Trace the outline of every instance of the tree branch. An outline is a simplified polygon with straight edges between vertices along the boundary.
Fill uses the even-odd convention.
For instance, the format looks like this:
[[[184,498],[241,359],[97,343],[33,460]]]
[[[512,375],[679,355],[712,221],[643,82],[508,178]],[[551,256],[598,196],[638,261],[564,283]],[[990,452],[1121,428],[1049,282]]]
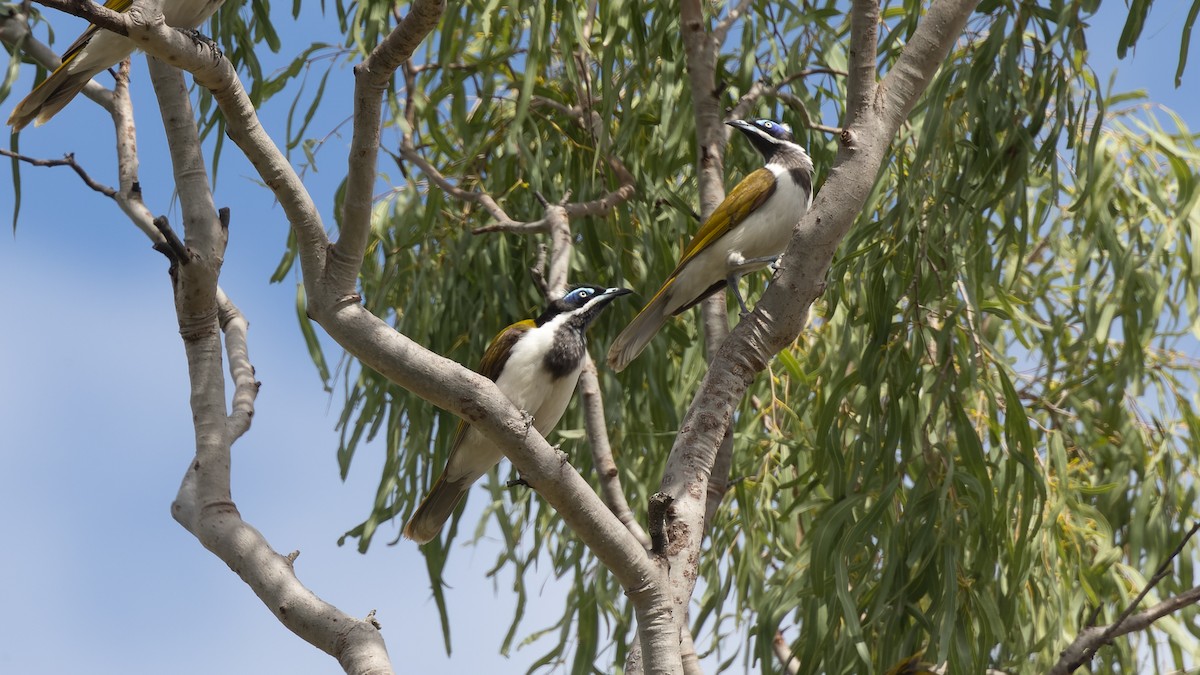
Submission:
[[[946,1],[932,3],[911,39],[909,44],[880,84],[880,90],[886,98],[886,109],[890,116],[889,123],[899,125],[905,120],[921,94],[927,87],[945,57],[944,51],[939,57],[939,50],[947,50],[962,33],[965,18],[960,15],[954,2]]]
[[[354,294],[370,231],[374,188],[377,175],[377,161],[380,138],[383,93],[401,64],[408,60],[417,47],[433,29],[441,18],[445,5],[444,0],[413,0],[410,11],[361,64],[355,67],[354,120],[345,195],[343,205],[342,229],[338,241],[330,248],[328,278],[344,294]]]
[[[414,164],[435,184],[452,197],[482,206],[497,222],[474,230],[476,234],[488,232],[524,232],[529,233],[546,231],[546,224],[544,220],[525,222],[513,220],[495,201],[487,192],[477,192],[462,189],[450,181],[416,150],[410,135],[404,135],[398,151],[403,159]]]
[[[751,86],[728,111],[726,116],[726,120],[743,119],[748,115],[753,107],[761,98],[768,97],[776,98],[783,101],[803,116],[803,126],[828,133],[837,133],[839,129],[813,123],[805,107],[798,97],[782,92],[784,87],[799,79],[813,75],[833,75],[845,77],[848,73],[836,69],[821,67],[803,69],[787,76],[773,84],[765,80],[757,80]]]
[[[619,159],[610,155],[607,160],[618,181],[618,187],[612,191],[597,199],[585,202],[576,202],[565,204],[564,208],[568,217],[573,218],[588,216],[605,216],[613,211],[616,207],[632,198],[636,192],[635,181],[633,176]]]
[[[712,32],[714,41],[718,47],[723,44],[730,30],[737,19],[748,11],[752,4],[752,0],[739,0],[737,5],[731,8],[724,18],[718,21]]]
[[[524,416],[488,379],[421,347],[385,324],[360,304],[356,295],[326,280],[324,265],[328,243],[321,220],[300,180],[259,124],[253,108],[227,59],[160,23],[147,20],[137,11],[117,15],[104,9],[81,8],[71,2],[70,14],[101,14],[104,25],[120,25],[142,49],[192,73],[199,84],[209,89],[226,119],[228,136],[241,148],[281,204],[296,235],[310,313],[351,355],[397,384],[470,422],[504,452],[529,483],[539,491],[622,585],[635,608],[641,641],[648,646],[647,670],[656,673],[679,673],[678,630],[670,613],[660,609],[670,606],[663,562],[648,559],[643,548],[568,463],[563,463],[541,435],[530,432]],[[287,562],[253,540],[262,539],[239,519],[232,504],[209,501],[199,512],[222,530],[211,533],[200,527],[202,541],[226,541],[229,534],[255,550],[222,549],[220,556],[260,553],[255,562],[268,566],[272,559]],[[180,501],[187,500],[189,484],[201,495],[208,482],[203,474],[211,470],[202,457],[221,453],[207,434],[197,446],[202,456],[191,470],[199,474],[193,482],[185,478]],[[212,365],[213,344],[196,342],[197,365]],[[272,593],[300,590],[289,586],[261,590]],[[197,370],[197,376],[214,377],[211,367]],[[213,410],[204,410],[203,420],[214,419]],[[353,620],[337,618],[345,626],[353,626]],[[197,383],[197,388],[207,391],[208,382]],[[221,429],[227,428],[222,412]]]
[[[471,191],[463,189],[452,182],[417,151],[410,132],[402,137],[399,153],[402,158],[417,165],[429,178],[432,182],[452,197],[482,206],[497,222],[474,229],[473,234],[504,232],[531,234],[536,233],[553,233],[555,224],[547,211],[547,216],[535,221],[517,221],[511,218],[486,191]],[[584,202],[569,202],[561,204],[568,219],[587,216],[605,216],[618,206],[632,198],[636,191],[634,177],[617,157],[608,156],[607,161],[618,182],[617,188],[597,199]],[[568,106],[560,102],[535,95],[530,102],[539,107],[547,107],[557,111],[587,130],[590,117],[580,106]],[[409,68],[406,72],[407,88],[410,92],[414,86],[411,77],[415,71]],[[415,126],[415,120],[409,116],[410,129]]]
[[[851,9],[851,37],[848,70],[845,127],[851,127],[872,103],[877,88],[877,63],[879,12],[879,0],[852,0]]]
[[[1086,627],[1061,654],[1059,659],[1050,671],[1050,675],[1066,675],[1089,663],[1101,647],[1111,644],[1116,637],[1147,628],[1156,620],[1185,607],[1200,602],[1200,587],[1193,588],[1134,615],[1134,612],[1149,592],[1171,572],[1174,560],[1180,555],[1188,541],[1200,530],[1199,520],[1186,533],[1176,548],[1168,555],[1142,590],[1111,625],[1100,627]]]
[[[229,360],[229,370],[235,389],[232,401],[232,409],[227,421],[228,426],[227,435],[231,444],[235,442],[249,430],[255,410],[254,404],[261,385],[255,378],[255,370],[249,358],[247,338],[248,323],[244,316],[220,288],[217,288],[217,296],[219,325],[225,336],[226,355]]]
[[[336,658],[348,672],[391,672],[386,650],[374,624],[345,615],[304,588],[291,569],[294,558],[276,555],[259,532],[241,520],[229,494],[229,453],[232,442],[248,428],[257,387],[246,349],[245,320],[216,284],[226,239],[227,211],[216,218],[185,88],[177,72],[150,62],[163,109],[191,251],[177,241],[171,252],[182,262],[196,262],[175,268],[176,303],[192,386],[192,406],[196,424],[196,458],[190,465],[171,510],[178,521],[235,570],[288,628]],[[157,246],[167,246],[167,238],[153,223],[141,197],[137,181],[136,137],[126,88],[127,62],[104,105],[112,114],[117,133],[118,169],[122,188],[113,195],[131,219]],[[224,65],[225,86],[245,97],[226,60],[211,61],[212,54],[162,24],[161,17],[143,14],[136,3],[128,15],[115,14],[94,3],[72,3],[60,8],[110,27],[131,25],[135,36],[171,46],[159,53],[218,70]],[[232,416],[225,416],[220,334],[224,331],[235,388]],[[275,183],[276,193],[299,184],[298,178],[293,185],[283,181]],[[84,92],[104,91],[92,82]],[[243,109],[254,113],[247,99]],[[9,29],[12,23],[6,20],[0,28]],[[257,159],[271,159],[265,151]]]
[[[71,168],[89,188],[107,197],[115,199],[117,190],[107,185],[100,183],[92,178],[75,159],[74,153],[68,153],[61,159],[40,159],[31,157],[0,148],[0,156],[9,157],[24,162],[33,166],[46,167],[53,167],[66,166]]]
[[[372,623],[356,620],[320,600],[297,580],[290,560],[276,553],[259,532],[242,520],[230,495],[231,444],[248,428],[257,389],[245,342],[245,321],[216,285],[227,241],[228,213],[215,214],[189,97],[181,72],[152,57],[149,68],[162,112],[178,191],[184,214],[185,237],[191,262],[180,266],[174,278],[176,308],[192,386],[191,404],[196,433],[196,456],[185,475],[173,511],[178,521],[242,578],[286,627],[307,641],[338,659],[346,672],[392,672],[383,640]],[[225,386],[221,366],[221,330],[225,331],[235,389],[233,414],[226,415]]]
[[[620,480],[619,470],[613,458],[603,411],[603,405],[596,367],[589,354],[578,385],[585,418],[585,425],[603,497],[608,507],[630,532],[648,550],[651,544],[650,538],[640,526],[625,497]]]
[[[114,198],[122,210],[133,223],[146,234],[156,248],[166,243],[154,223],[154,216],[144,203],[138,178],[139,164],[133,110],[128,88],[130,68],[130,60],[127,56],[120,64],[111,98],[111,112],[116,140],[118,179],[118,190]]]
[[[755,376],[765,368],[770,359],[798,336],[806,321],[810,304],[823,291],[825,274],[836,249],[862,208],[900,122],[891,111],[864,104],[873,96],[878,4],[872,0],[856,0],[853,6],[850,77],[854,95],[847,98],[848,121],[837,160],[812,209],[798,222],[780,267],[753,312],[740,322],[717,352],[683,419],[668,461],[662,489],[676,499],[671,509],[670,536],[672,587],[677,607],[686,606],[694,589],[695,575],[684,576],[675,571],[698,557],[703,539],[708,486],[719,448],[730,428],[733,412]],[[977,0],[935,0],[917,31],[906,50],[929,52],[908,58],[914,65],[910,81],[925,84],[947,53],[973,8]],[[707,123],[698,104],[711,89],[691,69],[704,53],[705,39],[697,1],[686,0],[680,9],[699,126]],[[907,111],[921,90],[909,87],[891,106],[904,104]],[[700,159],[702,171],[708,158],[702,145]],[[935,28],[925,26],[930,16]]]

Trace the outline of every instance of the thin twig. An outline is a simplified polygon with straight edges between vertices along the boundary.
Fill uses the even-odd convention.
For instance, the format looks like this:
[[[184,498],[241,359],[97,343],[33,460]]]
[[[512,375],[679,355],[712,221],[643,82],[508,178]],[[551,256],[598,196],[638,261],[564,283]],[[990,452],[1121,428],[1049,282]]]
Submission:
[[[429,179],[450,196],[460,200],[479,204],[498,222],[480,229],[476,232],[509,231],[541,231],[545,224],[539,220],[530,223],[513,220],[487,192],[465,190],[457,186],[448,179],[417,151],[412,142],[411,137],[406,135],[402,140],[398,152],[403,159],[416,165]]]
[[[841,70],[821,67],[803,69],[783,77],[780,81],[772,83],[764,79],[756,81],[738,100],[728,111],[728,119],[736,119],[745,117],[756,102],[763,97],[774,97],[783,100],[785,96],[800,100],[785,93],[781,90],[796,80],[813,75],[826,75],[846,77],[847,73]],[[802,104],[797,108],[804,113],[806,127],[815,128],[808,117],[806,110]],[[788,100],[789,105],[797,107],[792,101]]]
[[[12,158],[34,166],[49,167],[67,166],[74,170],[86,185],[93,190],[111,198],[116,198],[117,190],[107,185],[100,183],[92,178],[83,167],[78,164],[73,153],[68,153],[61,159],[38,159],[0,148],[0,155]]]
[[[1185,534],[1179,544],[1163,562],[1139,594],[1123,611],[1116,621],[1107,626],[1085,628],[1061,654],[1059,660],[1050,671],[1050,675],[1067,675],[1092,660],[1099,648],[1110,644],[1116,637],[1149,627],[1155,620],[1189,605],[1200,602],[1200,587],[1193,588],[1158,604],[1142,612],[1133,614],[1137,607],[1150,591],[1170,573],[1173,562],[1180,554],[1187,543],[1200,529],[1199,520]]]
[[[182,265],[187,264],[191,257],[189,251],[171,227],[168,220],[164,215],[154,218],[154,224],[165,240],[165,244],[161,249],[157,243],[154,247],[175,263]]]
[[[738,18],[747,12],[752,4],[752,0],[740,0],[736,6],[732,7],[724,18],[719,21],[712,31],[712,39],[717,46],[721,45],[724,41],[729,31]]]

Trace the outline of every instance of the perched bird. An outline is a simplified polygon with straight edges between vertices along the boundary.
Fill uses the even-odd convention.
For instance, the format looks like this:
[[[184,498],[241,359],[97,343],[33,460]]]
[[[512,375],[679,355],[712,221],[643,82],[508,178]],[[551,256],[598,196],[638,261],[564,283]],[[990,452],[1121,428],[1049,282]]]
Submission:
[[[794,227],[810,207],[813,196],[813,163],[804,148],[795,142],[789,127],[773,120],[760,119],[755,121],[735,120],[727,123],[743,133],[764,157],[765,166],[751,173],[738,183],[705,222],[683,252],[681,261],[659,290],[612,344],[606,360],[611,368],[619,372],[637,357],[670,316],[677,315],[727,285],[734,292],[743,313],[748,311],[738,288],[738,280],[743,274],[769,266],[784,252]]]
[[[536,320],[525,320],[508,326],[493,339],[484,354],[479,372],[492,380],[516,407],[531,414],[534,428],[544,436],[556,426],[570,401],[584,364],[586,351],[585,332],[592,322],[611,301],[632,291],[582,284],[551,303]],[[475,481],[499,462],[505,456],[483,434],[460,421],[446,467],[403,530],[404,536],[420,544],[435,538],[458,503]]]
[[[19,131],[32,121],[39,125],[44,124],[75,97],[95,75],[117,64],[134,51],[134,43],[125,37],[90,25],[62,55],[62,64],[15,107],[8,120],[14,131]],[[180,28],[196,28],[213,14],[224,0],[163,0],[161,9],[166,25]],[[107,0],[103,7],[118,12],[128,12],[133,0]]]

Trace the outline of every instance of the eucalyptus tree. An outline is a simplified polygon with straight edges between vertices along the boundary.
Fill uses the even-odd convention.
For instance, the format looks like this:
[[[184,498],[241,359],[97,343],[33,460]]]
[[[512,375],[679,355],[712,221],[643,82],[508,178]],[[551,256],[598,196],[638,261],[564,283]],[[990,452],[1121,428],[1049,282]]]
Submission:
[[[467,533],[498,532],[507,546],[495,565],[515,572],[519,602],[505,650],[532,629],[522,621],[538,564],[571,583],[555,646],[530,668],[570,663],[571,672],[698,672],[701,654],[719,666],[783,672],[1072,671],[1109,643],[1102,657],[1120,671],[1196,661],[1194,549],[1184,545],[1194,518],[1198,364],[1179,348],[1200,336],[1196,139],[1176,117],[1132,95],[1107,92],[1089,67],[1084,25],[1099,3],[936,0],[931,3],[606,2],[349,4],[333,4],[345,36],[337,49],[314,45],[274,78],[261,74],[253,49],[277,41],[265,2],[223,8],[212,24],[226,58],[144,19],[51,0],[44,2],[136,36],[147,51],[191,72],[202,89],[201,129],[221,129],[252,162],[287,214],[294,235],[276,277],[299,261],[304,277],[301,324],[321,376],[345,395],[338,460],[345,475],[365,438],[382,437],[388,453],[377,491],[343,539],[364,551],[409,515],[445,461],[457,416],[474,423],[513,460],[468,499],[487,502],[483,522],[456,521],[422,549],[448,643],[453,622],[442,600],[442,569]],[[757,167],[757,152],[729,140],[724,120],[759,116],[790,122],[817,164],[819,193],[775,272],[746,278],[744,291],[758,306],[743,318],[719,294],[666,328],[622,374],[585,369],[579,400],[547,444],[487,381],[453,363],[474,364],[490,335],[578,279],[652,290],[676,264],[682,247],[737,179]],[[176,302],[192,368],[198,455],[181,488],[175,517],[226,561],[251,554],[241,574],[287,626],[356,672],[390,668],[369,623],[342,616],[305,590],[286,563],[228,512],[228,448],[249,422],[255,394],[239,312],[216,285],[225,236],[197,169],[198,151],[180,139],[176,159],[186,241],[144,212],[124,172],[117,199],[175,264]],[[333,241],[293,169],[254,117],[255,101],[292,95],[297,113],[281,144],[311,153],[328,130],[310,126],[318,107],[353,111],[353,136]],[[353,102],[300,89],[297,76],[347,58],[356,63]],[[236,377],[231,415],[212,374],[220,365],[219,327]],[[1120,46],[1137,42],[1150,2],[1133,2]],[[336,376],[314,337],[319,328],[347,350]],[[164,107],[181,104],[177,79],[156,67]],[[31,46],[16,14],[5,21],[5,44]],[[592,329],[592,344],[605,345],[621,327],[618,319]],[[1182,20],[1180,74],[1199,1]],[[186,122],[169,131],[172,140],[195,136]]]

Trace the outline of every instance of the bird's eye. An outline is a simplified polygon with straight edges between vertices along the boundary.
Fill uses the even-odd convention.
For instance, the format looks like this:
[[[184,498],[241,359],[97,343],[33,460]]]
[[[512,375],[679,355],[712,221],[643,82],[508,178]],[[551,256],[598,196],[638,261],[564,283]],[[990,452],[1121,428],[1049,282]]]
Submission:
[[[773,127],[774,126],[772,122],[768,121],[764,121],[763,124],[764,128],[768,129],[772,129]]]

